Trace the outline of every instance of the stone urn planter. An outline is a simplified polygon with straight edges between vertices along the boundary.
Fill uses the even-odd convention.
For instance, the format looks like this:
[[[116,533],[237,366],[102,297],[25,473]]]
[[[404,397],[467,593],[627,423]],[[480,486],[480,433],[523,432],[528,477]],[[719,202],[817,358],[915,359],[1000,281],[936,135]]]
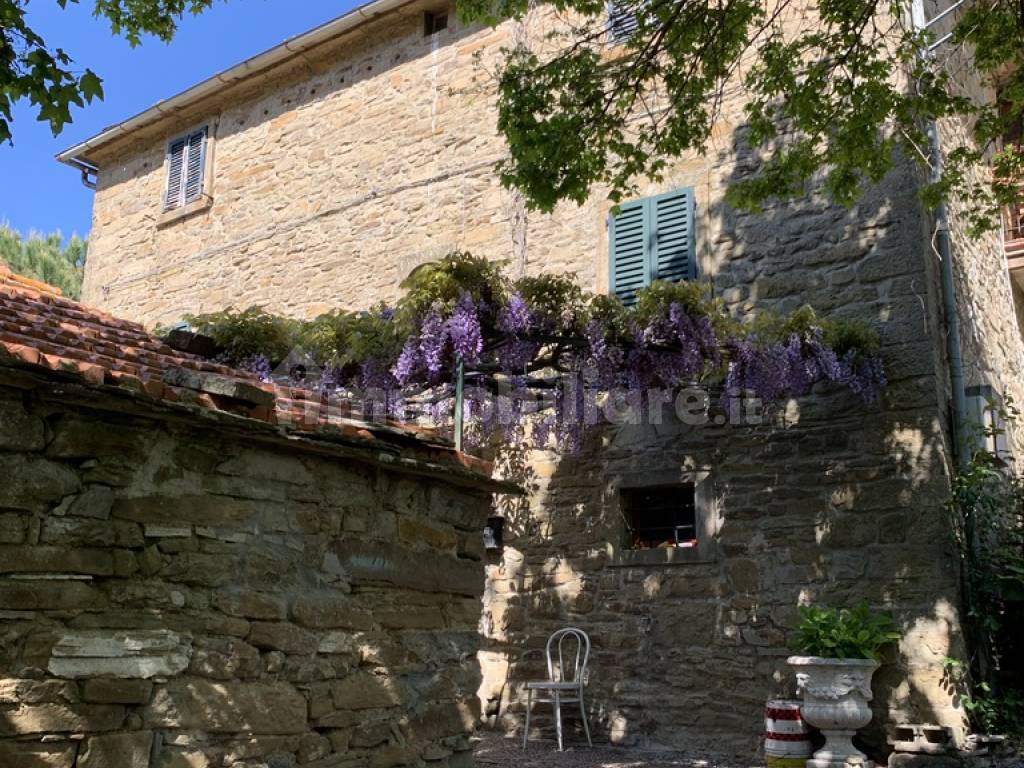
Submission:
[[[802,698],[801,713],[805,722],[819,729],[826,738],[826,744],[807,761],[807,768],[852,768],[856,766],[871,768],[873,764],[864,753],[853,747],[852,738],[858,729],[867,725],[872,720],[872,712],[868,703],[872,699],[871,678],[880,663],[871,659],[845,659],[810,656],[792,656],[787,661],[796,674],[798,692]]]

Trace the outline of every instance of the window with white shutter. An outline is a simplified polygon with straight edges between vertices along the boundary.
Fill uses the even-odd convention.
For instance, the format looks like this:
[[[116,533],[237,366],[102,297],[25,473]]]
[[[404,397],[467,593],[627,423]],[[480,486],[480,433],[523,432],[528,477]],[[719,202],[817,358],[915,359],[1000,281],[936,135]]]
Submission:
[[[636,10],[638,3],[634,0],[610,0],[607,5],[607,31],[611,43],[615,45],[622,44],[635,33],[638,23]]]
[[[636,291],[649,285],[656,280],[680,281],[693,279],[696,275],[695,240],[695,204],[693,188],[683,188],[659,195],[621,204],[617,214],[609,220],[610,291],[628,305],[635,302]]]
[[[621,45],[627,42],[636,32],[639,26],[639,18],[641,14],[646,14],[647,32],[653,32],[660,23],[658,18],[649,6],[650,0],[607,0],[606,6],[607,20],[606,30],[608,41],[613,45]],[[668,3],[678,3],[683,0],[668,0]]]
[[[183,206],[200,199],[203,195],[205,165],[208,135],[208,126],[170,141],[167,148],[167,182],[164,200],[164,210],[169,211]]]

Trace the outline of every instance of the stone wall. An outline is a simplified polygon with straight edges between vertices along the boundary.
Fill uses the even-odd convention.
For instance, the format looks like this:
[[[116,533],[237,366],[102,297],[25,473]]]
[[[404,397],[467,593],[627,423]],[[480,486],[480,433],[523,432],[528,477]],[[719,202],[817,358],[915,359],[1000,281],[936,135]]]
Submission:
[[[486,719],[507,731],[521,733],[526,681],[544,676],[543,645],[549,633],[562,626],[579,626],[589,633],[595,645],[587,694],[592,732],[615,743],[731,752],[752,760],[763,734],[763,708],[768,697],[793,697],[795,680],[786,664],[800,605],[851,606],[863,600],[894,615],[904,635],[898,650],[890,651],[875,678],[875,718],[866,741],[876,756],[885,752],[884,728],[900,722],[936,722],[962,730],[963,713],[944,681],[943,659],[964,656],[959,623],[958,569],[944,510],[948,484],[942,453],[945,437],[927,409],[905,408],[881,417],[844,395],[824,395],[789,415],[790,423],[748,428],[687,426],[667,417],[661,425],[627,426],[594,436],[579,456],[531,455],[531,498],[504,506],[509,531],[502,556],[489,564],[484,602],[481,699]],[[689,480],[703,473],[709,482],[715,534],[699,540],[694,561],[639,563],[630,559],[618,492],[623,488]],[[553,737],[550,706],[539,705],[534,710],[534,736]]]
[[[849,211],[815,199],[770,207],[762,216],[728,214],[731,237],[717,243],[711,280],[715,292],[740,316],[767,306],[788,310],[806,302],[834,314],[868,318],[880,330],[889,384],[882,402],[868,407],[851,395],[822,391],[786,404],[778,419],[754,426],[687,426],[671,419],[668,407],[660,424],[617,426],[596,434],[577,457],[538,453],[530,458],[532,492],[528,500],[508,506],[512,532],[502,559],[489,565],[485,597],[482,701],[486,715],[511,731],[521,727],[524,681],[541,673],[543,641],[553,628],[572,623],[590,632],[597,648],[589,687],[597,733],[615,742],[724,749],[751,756],[763,732],[763,705],[770,696],[793,693],[794,677],[784,664],[800,604],[847,606],[862,600],[895,614],[905,638],[875,678],[875,719],[869,742],[884,751],[883,726],[900,722],[937,722],[961,729],[964,715],[943,679],[943,658],[962,655],[957,566],[946,517],[950,464],[948,429],[938,400],[945,383],[934,266],[924,247],[924,219],[916,198],[913,173],[905,168]],[[699,470],[709,476],[718,532],[697,547],[714,544],[714,557],[675,565],[627,564],[615,555],[626,535],[618,498],[620,488],[684,479]]]
[[[989,385],[997,396],[1018,404],[1024,402],[1024,381],[1020,374],[1024,367],[1024,290],[1019,273],[1015,280],[1008,272],[1002,234],[1002,222],[996,218],[990,231],[980,235],[971,231],[967,200],[953,199],[949,206],[949,222],[953,253],[954,278],[964,357],[964,371],[967,386]],[[950,59],[949,68],[960,94],[980,104],[992,103],[997,96],[991,85],[978,79],[964,60],[968,53],[955,50],[942,52]],[[940,144],[947,153],[959,146],[976,147],[971,121],[947,119],[940,122],[938,129]],[[1010,425],[1007,436],[1013,455],[1020,455],[1024,449],[1024,430]],[[938,38],[950,31],[956,18],[955,14],[938,23],[935,33]],[[988,169],[981,167],[968,174],[970,183],[987,182]]]
[[[154,133],[142,133],[108,149],[101,163],[90,242],[92,262],[84,291],[85,300],[147,324],[176,321],[185,313],[253,303],[299,315],[311,315],[340,305],[361,308],[396,296],[399,281],[418,264],[458,247],[505,257],[511,244],[509,194],[500,189],[492,167],[504,152],[494,126],[493,89],[483,72],[507,41],[508,25],[496,30],[461,27],[451,16],[449,28],[429,38],[423,35],[422,4],[369,23],[274,73],[269,82],[235,86]],[[161,223],[165,143],[176,131],[215,122],[211,207],[189,218]],[[567,250],[575,233],[570,221],[562,224],[561,246]],[[596,233],[603,226],[599,218],[587,224]],[[571,249],[572,268],[579,251]]]
[[[493,68],[510,40],[540,47],[557,24],[543,11],[533,11],[524,24],[506,23],[495,29],[461,25],[452,14],[447,30],[424,37],[421,4],[416,3],[371,22],[259,78],[231,85],[182,114],[96,150],[100,168],[84,293],[87,301],[148,324],[176,322],[185,314],[252,305],[308,317],[338,306],[361,308],[398,296],[400,280],[417,265],[458,248],[509,262],[511,272],[573,272],[590,290],[608,289],[606,222],[610,204],[599,186],[584,205],[561,205],[550,216],[526,211],[518,194],[501,188],[492,166],[506,151],[495,127]],[[755,170],[761,158],[745,144],[742,94],[737,88],[725,94],[706,156],[671,161],[660,184],[640,181],[637,194],[648,195],[683,186],[695,188],[698,214],[697,239],[700,278],[742,315],[767,306],[790,309],[808,300],[824,312],[872,317],[881,326],[908,322],[899,307],[878,304],[879,291],[859,285],[863,274],[876,283],[888,278],[885,253],[901,246],[925,255],[894,277],[897,303],[915,303],[921,333],[933,333],[942,319],[937,287],[938,260],[929,247],[931,232],[914,197],[923,178],[907,164],[850,212],[831,208],[813,197],[772,207],[758,217],[741,214],[724,203],[725,187]],[[971,239],[954,204],[953,224],[969,383],[991,383],[1020,400],[1024,395],[1013,372],[1024,362],[1018,319],[1020,296],[1007,276],[998,237]],[[213,137],[209,206],[188,217],[165,221],[160,209],[166,140],[193,126],[210,123]],[[929,340],[915,333],[913,342],[931,348],[945,366],[941,331]],[[807,24],[805,11],[794,7],[782,24]],[[966,126],[943,126],[944,137],[965,138]],[[981,98],[991,98],[976,83],[966,85]],[[936,394],[948,401],[948,387]]]
[[[185,314],[256,304],[298,316],[310,316],[338,306],[358,308],[398,297],[400,281],[416,266],[458,248],[508,262],[511,272],[572,272],[592,291],[608,289],[607,217],[612,204],[599,186],[584,205],[563,204],[549,215],[525,211],[520,195],[501,187],[493,166],[507,151],[496,128],[494,71],[502,50],[513,39],[539,47],[557,26],[547,13],[535,10],[524,25],[505,23],[495,29],[463,26],[450,16],[448,30],[424,38],[420,5],[372,22],[255,81],[233,85],[178,116],[113,143],[90,156],[100,165],[84,300],[146,324],[176,322]],[[752,172],[761,158],[745,144],[742,93],[733,88],[723,98],[707,154],[672,161],[660,183],[638,182],[638,196],[694,186],[698,212],[697,247],[701,278],[730,289],[724,298],[742,307],[779,297],[779,289],[756,289],[747,278],[761,254],[779,247],[796,254],[814,244],[805,220],[824,216],[810,228],[836,246],[858,227],[856,220],[813,205],[780,206],[761,221],[739,216],[722,201],[727,184]],[[160,211],[166,141],[186,129],[208,123],[214,126],[211,204],[192,216],[165,222]],[[828,281],[834,265],[838,290],[852,267],[839,250],[818,279]],[[783,18],[786,24],[806,24],[806,14],[797,7]],[[860,211],[886,204],[884,199],[867,203]],[[842,303],[857,304],[857,297],[843,297]]]
[[[483,571],[480,531],[491,502],[487,491],[332,457],[327,447],[313,453],[280,438],[275,444],[214,424],[127,412],[120,401],[72,402],[66,386],[12,386],[0,378],[0,725],[0,764],[6,768],[256,768],[470,764],[468,735],[477,719],[477,631]]]

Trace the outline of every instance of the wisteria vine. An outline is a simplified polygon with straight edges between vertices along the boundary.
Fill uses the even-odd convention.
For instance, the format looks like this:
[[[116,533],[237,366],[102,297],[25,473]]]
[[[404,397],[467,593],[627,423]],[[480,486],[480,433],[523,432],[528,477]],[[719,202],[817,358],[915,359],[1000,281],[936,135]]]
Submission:
[[[657,282],[640,291],[630,307],[614,297],[583,292],[572,275],[543,275],[510,281],[497,263],[465,253],[455,253],[415,271],[403,284],[406,293],[394,307],[379,306],[368,312],[335,311],[306,322],[271,315],[258,308],[186,318],[194,330],[209,336],[219,345],[221,358],[255,372],[265,380],[296,379],[305,386],[317,386],[325,396],[338,395],[354,400],[374,398],[390,418],[425,416],[437,425],[450,423],[455,366],[461,360],[467,373],[466,410],[469,438],[525,440],[542,445],[554,437],[561,449],[575,449],[599,404],[619,399],[642,406],[651,392],[698,388],[720,392],[720,399],[755,398],[766,406],[809,394],[816,386],[844,387],[869,404],[875,402],[886,384],[877,334],[859,321],[819,319],[808,306],[784,317],[764,314],[748,324],[735,319],[700,284]],[[290,363],[299,354],[320,371],[314,379]]]

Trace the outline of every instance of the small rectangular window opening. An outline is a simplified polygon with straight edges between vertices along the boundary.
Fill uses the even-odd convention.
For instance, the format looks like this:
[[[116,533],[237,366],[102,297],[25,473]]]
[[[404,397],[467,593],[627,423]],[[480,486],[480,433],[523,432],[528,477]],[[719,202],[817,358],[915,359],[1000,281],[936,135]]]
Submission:
[[[448,24],[448,14],[447,10],[433,12],[429,11],[424,13],[424,35],[428,37],[441,31],[447,28]]]
[[[697,545],[695,490],[694,482],[668,485],[622,489],[620,495],[622,512],[629,530],[630,546],[634,549],[675,548],[689,548]]]

